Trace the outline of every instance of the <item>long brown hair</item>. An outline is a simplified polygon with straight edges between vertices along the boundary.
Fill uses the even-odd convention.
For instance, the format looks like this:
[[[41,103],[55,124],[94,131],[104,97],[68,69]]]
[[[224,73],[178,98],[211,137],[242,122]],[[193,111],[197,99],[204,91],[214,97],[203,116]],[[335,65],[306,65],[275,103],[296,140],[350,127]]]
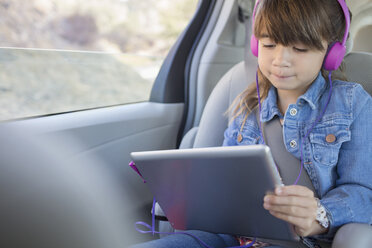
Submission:
[[[257,7],[254,29],[254,34],[258,39],[263,37],[263,31],[276,43],[286,46],[298,43],[302,43],[311,49],[316,49],[321,51],[328,48],[323,47],[322,42],[324,39],[329,45],[336,41],[342,41],[345,30],[345,18],[342,9],[337,0],[261,0]],[[256,84],[252,83],[234,100],[227,112],[232,112],[233,118],[245,113],[246,117],[258,105],[258,101]],[[258,80],[260,91],[261,102],[267,97],[270,88],[272,84],[262,73],[258,68]],[[343,69],[343,64],[332,78],[346,80],[345,75],[341,72]],[[326,78],[327,72],[321,68],[322,75]]]

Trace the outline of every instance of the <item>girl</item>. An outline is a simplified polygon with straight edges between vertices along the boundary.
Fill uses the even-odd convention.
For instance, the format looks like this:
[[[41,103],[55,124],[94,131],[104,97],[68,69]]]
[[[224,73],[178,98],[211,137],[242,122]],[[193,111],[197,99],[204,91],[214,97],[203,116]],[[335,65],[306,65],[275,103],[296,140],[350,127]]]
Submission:
[[[264,143],[269,137],[264,138],[261,127],[279,118],[281,124],[284,146],[289,153],[301,161],[302,176],[306,174],[311,181],[313,189],[296,184],[275,189],[274,195],[266,195],[263,200],[263,207],[276,217],[292,224],[298,235],[305,237],[306,242],[320,240],[331,241],[338,228],[346,223],[355,222],[372,224],[372,169],[370,165],[372,146],[372,133],[368,130],[372,125],[372,98],[360,85],[331,78],[323,67],[327,52],[335,41],[342,41],[348,26],[347,16],[341,8],[340,1],[334,0],[260,0],[257,5],[254,22],[254,35],[257,43],[258,53],[257,88],[256,84],[252,84],[237,98],[232,107],[234,118],[225,132],[225,138],[223,144],[228,146]],[[210,246],[217,247],[237,246],[252,243],[249,239],[227,235],[219,235],[196,231],[190,231]],[[137,247],[203,247],[198,241],[188,235],[172,235]],[[267,243],[256,242],[253,247],[271,246]],[[314,198],[315,193],[320,199]]]

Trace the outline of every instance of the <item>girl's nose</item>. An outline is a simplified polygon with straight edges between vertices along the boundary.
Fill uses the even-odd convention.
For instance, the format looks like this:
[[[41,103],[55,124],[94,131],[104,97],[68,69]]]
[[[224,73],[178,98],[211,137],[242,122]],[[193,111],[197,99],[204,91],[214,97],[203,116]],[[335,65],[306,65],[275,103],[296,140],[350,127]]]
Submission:
[[[290,66],[291,58],[291,49],[290,47],[286,47],[281,45],[277,45],[275,48],[273,56],[274,56],[273,61],[273,65],[275,66],[282,67],[286,67]]]

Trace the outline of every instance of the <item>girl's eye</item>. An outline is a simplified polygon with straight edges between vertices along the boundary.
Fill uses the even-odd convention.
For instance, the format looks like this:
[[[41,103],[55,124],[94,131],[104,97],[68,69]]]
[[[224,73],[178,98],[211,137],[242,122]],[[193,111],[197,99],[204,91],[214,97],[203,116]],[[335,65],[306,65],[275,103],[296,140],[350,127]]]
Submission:
[[[294,50],[298,52],[303,52],[304,53],[308,51],[308,49],[301,48],[293,47]]]
[[[263,47],[267,48],[271,48],[275,47],[275,44],[263,44]]]

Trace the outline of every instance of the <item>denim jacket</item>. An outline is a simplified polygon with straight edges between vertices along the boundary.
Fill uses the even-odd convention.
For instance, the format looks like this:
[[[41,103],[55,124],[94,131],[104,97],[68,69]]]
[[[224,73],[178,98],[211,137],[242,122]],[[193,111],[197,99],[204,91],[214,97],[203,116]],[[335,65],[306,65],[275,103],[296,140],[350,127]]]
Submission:
[[[330,223],[329,233],[317,237],[323,239],[331,239],[340,226],[352,222],[372,224],[372,98],[359,84],[334,80],[331,99],[324,115],[320,121],[313,129],[304,142],[303,152],[304,158],[304,166],[321,201],[326,210]],[[283,139],[287,150],[296,157],[300,158],[300,143],[312,124],[323,109],[328,98],[330,87],[320,73],[317,78],[303,95],[298,98],[296,104],[289,105],[283,117],[277,105],[277,93],[274,87],[270,89],[267,98],[263,101],[260,116],[262,124],[277,116],[284,118],[283,133]],[[227,146],[259,144],[263,143],[255,115],[251,112],[240,132],[243,121],[243,116],[237,116],[225,131],[223,145]],[[236,139],[240,133],[243,138],[240,143]]]

